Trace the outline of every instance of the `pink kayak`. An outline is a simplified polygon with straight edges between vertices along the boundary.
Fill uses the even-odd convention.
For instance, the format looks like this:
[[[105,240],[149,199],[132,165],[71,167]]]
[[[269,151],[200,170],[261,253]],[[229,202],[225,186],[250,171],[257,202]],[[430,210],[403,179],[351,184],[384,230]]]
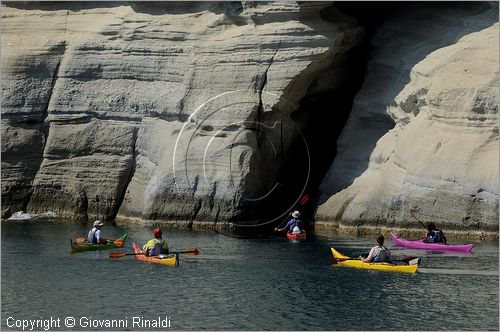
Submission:
[[[410,240],[399,237],[396,233],[391,231],[390,233],[391,235],[392,241],[395,245],[402,246],[410,248],[418,249],[439,250],[453,251],[464,252],[468,252],[472,251],[473,244],[453,244],[431,243],[427,243],[420,240]]]

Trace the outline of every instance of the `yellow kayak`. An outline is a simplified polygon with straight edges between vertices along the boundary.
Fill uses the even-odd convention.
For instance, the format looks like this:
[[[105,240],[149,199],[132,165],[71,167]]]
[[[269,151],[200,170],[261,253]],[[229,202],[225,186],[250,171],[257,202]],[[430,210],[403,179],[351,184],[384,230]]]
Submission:
[[[331,251],[335,260],[337,264],[350,267],[367,269],[371,269],[383,271],[413,273],[417,271],[419,264],[407,265],[397,265],[389,263],[383,262],[378,262],[366,263],[358,259],[349,257],[344,255],[332,247],[331,246]],[[417,261],[419,262],[419,258]]]
[[[178,255],[169,255],[166,257],[156,256],[152,256],[138,255],[142,253],[141,249],[134,243],[133,242],[133,246],[135,254],[136,259],[142,261],[156,264],[160,264],[172,266],[178,266],[179,264],[178,259]]]

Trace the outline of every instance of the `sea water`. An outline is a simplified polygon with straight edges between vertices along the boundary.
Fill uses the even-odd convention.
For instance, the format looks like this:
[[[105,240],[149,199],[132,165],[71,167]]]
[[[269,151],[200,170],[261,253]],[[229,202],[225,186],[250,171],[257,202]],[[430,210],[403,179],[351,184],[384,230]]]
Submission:
[[[164,237],[173,249],[196,247],[201,251],[199,256],[180,255],[180,265],[175,267],[144,263],[130,256],[112,260],[108,257],[111,251],[133,252],[131,242],[143,244],[153,235],[150,228],[137,225],[105,225],[102,230],[106,238],[114,238],[129,233],[123,249],[70,254],[70,239],[87,233],[89,226],[71,222],[43,222],[10,221],[2,223],[1,260],[1,329],[20,330],[23,324],[40,324],[38,330],[44,330],[44,322],[54,322],[48,330],[82,329],[87,330],[427,330],[499,330],[499,316],[498,241],[475,242],[473,254],[464,254],[415,250],[393,247],[389,239],[386,244],[395,257],[422,256],[421,269],[415,274],[394,273],[347,268],[332,264],[330,250],[331,246],[352,257],[368,251],[376,243],[373,237],[310,236],[307,241],[295,242],[272,236],[261,239],[236,239],[213,232],[196,232],[164,230]]]

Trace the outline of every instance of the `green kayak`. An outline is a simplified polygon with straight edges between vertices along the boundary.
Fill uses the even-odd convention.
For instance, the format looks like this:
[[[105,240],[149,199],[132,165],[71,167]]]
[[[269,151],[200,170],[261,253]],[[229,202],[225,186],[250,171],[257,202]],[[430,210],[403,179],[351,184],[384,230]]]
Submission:
[[[119,238],[113,241],[109,240],[109,242],[105,244],[88,244],[90,243],[77,244],[70,240],[71,244],[71,250],[73,253],[80,252],[98,250],[104,250],[123,247],[125,240],[127,236],[127,233],[126,233]]]

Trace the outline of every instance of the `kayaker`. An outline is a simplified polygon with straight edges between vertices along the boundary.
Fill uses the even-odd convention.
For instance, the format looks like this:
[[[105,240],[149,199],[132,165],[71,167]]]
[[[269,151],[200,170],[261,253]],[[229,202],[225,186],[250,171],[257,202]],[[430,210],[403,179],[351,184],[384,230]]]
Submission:
[[[146,256],[155,256],[167,254],[169,253],[169,248],[168,243],[164,240],[162,238],[162,232],[160,228],[157,227],[153,229],[153,233],[154,239],[148,241],[143,247],[143,251],[145,252]]]
[[[443,231],[436,228],[436,226],[433,222],[429,222],[428,224],[427,222],[427,232],[423,241],[427,243],[441,243],[446,244],[446,238]]]
[[[108,240],[107,240],[102,237],[101,228],[104,225],[102,221],[97,220],[93,222],[93,227],[89,232],[87,238],[87,242],[90,243],[95,243],[104,244],[108,243]]]
[[[372,262],[387,262],[392,263],[391,254],[389,250],[383,246],[385,240],[383,235],[378,235],[377,240],[378,245],[373,247],[370,251],[367,257],[359,257],[362,261],[367,263]]]
[[[299,219],[300,217],[300,212],[298,211],[294,211],[291,215],[292,218],[288,221],[284,228],[275,228],[275,231],[280,232],[287,230],[286,231],[293,234],[299,234],[303,232],[303,227],[304,229],[303,222]]]

